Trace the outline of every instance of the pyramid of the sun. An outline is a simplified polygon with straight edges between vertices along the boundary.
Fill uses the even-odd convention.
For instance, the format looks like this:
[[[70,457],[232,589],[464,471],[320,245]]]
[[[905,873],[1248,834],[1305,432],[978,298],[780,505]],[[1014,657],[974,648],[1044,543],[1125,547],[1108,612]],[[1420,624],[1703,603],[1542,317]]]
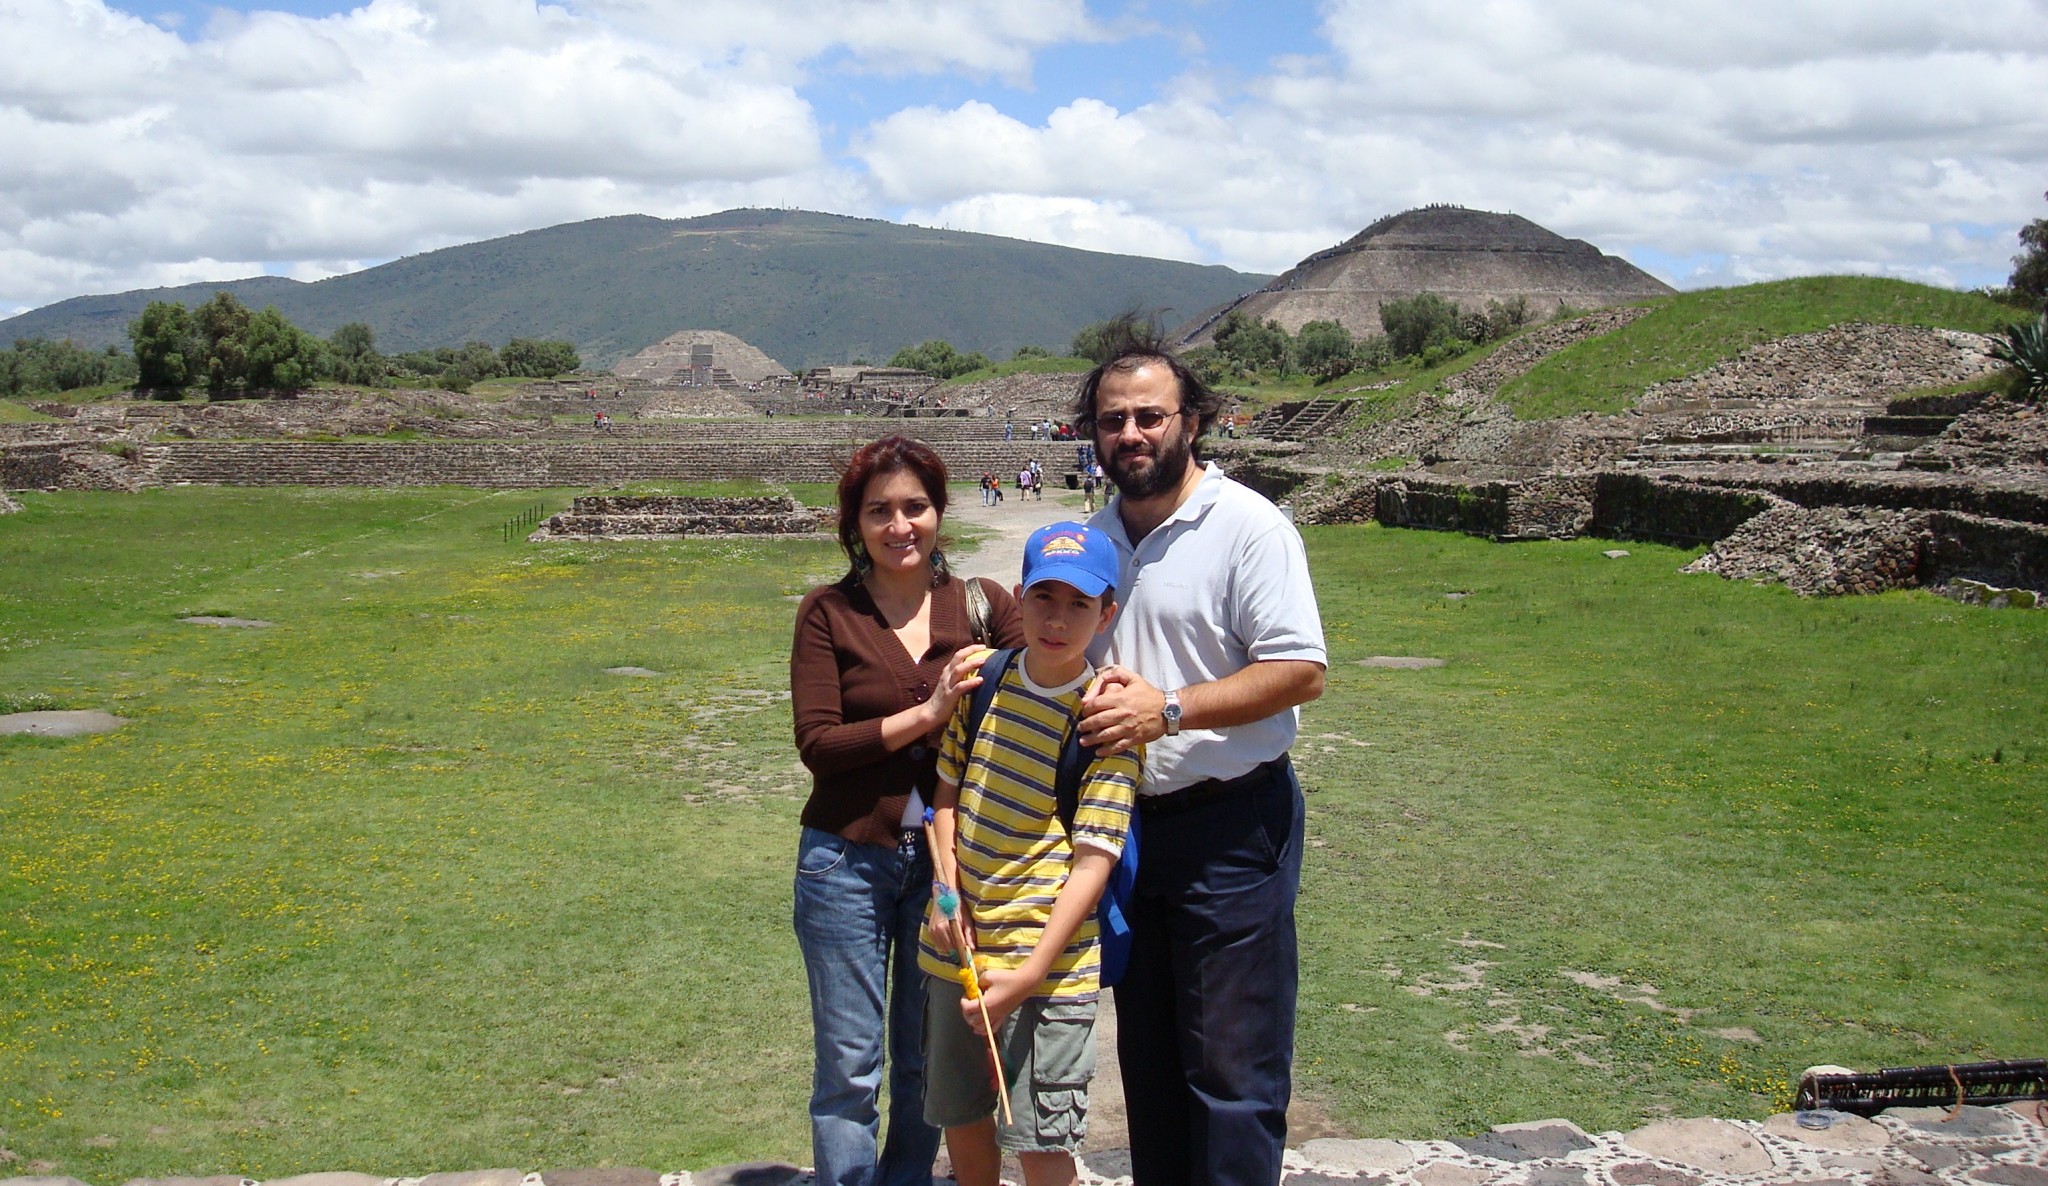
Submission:
[[[1250,320],[1275,320],[1291,334],[1311,320],[1335,320],[1360,337],[1381,334],[1380,304],[1428,291],[1443,296],[1470,310],[1483,309],[1489,300],[1526,297],[1536,318],[1548,317],[1560,307],[1595,308],[1671,293],[1675,290],[1633,265],[1581,240],[1566,239],[1519,216],[1447,206],[1430,206],[1382,218],[1346,242],[1312,255],[1266,286],[1178,327],[1173,337],[1180,346],[1206,345],[1217,323],[1233,308]]]
[[[612,369],[619,378],[645,382],[689,381],[694,373],[700,383],[705,382],[705,371],[723,371],[738,383],[757,383],[791,376],[788,370],[769,356],[732,334],[709,330],[682,330],[618,362]]]

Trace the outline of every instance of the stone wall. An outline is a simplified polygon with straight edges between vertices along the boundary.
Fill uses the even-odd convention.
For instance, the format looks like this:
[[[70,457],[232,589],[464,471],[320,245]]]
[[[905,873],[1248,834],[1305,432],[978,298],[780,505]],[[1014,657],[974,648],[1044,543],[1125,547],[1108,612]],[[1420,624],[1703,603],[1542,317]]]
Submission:
[[[829,513],[806,508],[788,496],[725,498],[710,497],[597,495],[575,497],[570,510],[550,517],[534,538],[569,538],[651,536],[779,535],[808,534],[821,530],[821,517],[830,518]]]
[[[136,446],[137,478],[150,483],[186,482],[231,485],[334,485],[357,486],[458,485],[488,488],[608,485],[637,480],[764,479],[778,481],[835,481],[854,444],[850,440],[760,441],[699,439],[650,442],[435,442],[343,443],[245,441],[229,442],[165,442]],[[954,477],[967,481],[984,470],[1013,477],[1024,459],[1036,456],[1053,475],[1073,468],[1075,453],[1072,442],[981,440],[933,442]]]
[[[0,489],[41,489],[61,486],[69,466],[63,457],[67,449],[76,447],[62,442],[39,442],[0,446]]]
[[[1988,355],[1989,339],[1981,335],[1920,327],[1845,323],[1812,333],[1794,335],[1757,345],[1700,373],[1650,386],[1642,400],[1644,409],[1672,408],[1705,401],[1773,399],[1873,401],[1915,389],[1968,381],[1994,372],[2000,365]]]
[[[1631,473],[1603,473],[1596,476],[1592,511],[1587,529],[1590,534],[1615,539],[1637,539],[1680,546],[1694,546],[1722,539],[1757,514],[1786,504],[1784,500],[1766,491],[1733,489],[1677,480],[1653,478]]]
[[[2048,592],[2048,526],[1953,512],[1931,512],[1927,518],[1928,539],[1925,546],[1927,584],[1938,584],[1960,577],[1996,586]]]

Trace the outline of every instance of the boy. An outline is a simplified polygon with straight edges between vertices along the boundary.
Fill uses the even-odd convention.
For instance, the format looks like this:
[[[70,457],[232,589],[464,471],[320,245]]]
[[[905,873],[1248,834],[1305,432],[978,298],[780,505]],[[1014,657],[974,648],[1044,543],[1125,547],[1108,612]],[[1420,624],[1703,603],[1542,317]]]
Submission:
[[[944,1131],[959,1186],[996,1186],[1001,1148],[1018,1153],[1027,1186],[1068,1186],[1078,1179],[1073,1155],[1085,1134],[1086,1087],[1094,1068],[1092,1030],[1099,990],[1100,953],[1095,909],[1125,840],[1141,769],[1138,752],[1092,757],[1081,782],[1070,835],[1055,798],[1057,759],[1093,673],[1085,651],[1114,615],[1118,557],[1106,535],[1070,521],[1041,528],[1028,539],[1017,597],[1027,642],[1002,677],[969,751],[966,744],[970,694],[963,695],[941,743],[933,815],[934,901],[921,939],[920,966],[927,974],[925,1119]],[[983,1007],[1001,1053],[1001,1088],[1009,1098],[1012,1123],[997,1127]],[[980,973],[981,1001],[967,1000],[958,978],[958,947],[963,941]],[[958,923],[945,919],[938,902],[945,886],[958,889]]]

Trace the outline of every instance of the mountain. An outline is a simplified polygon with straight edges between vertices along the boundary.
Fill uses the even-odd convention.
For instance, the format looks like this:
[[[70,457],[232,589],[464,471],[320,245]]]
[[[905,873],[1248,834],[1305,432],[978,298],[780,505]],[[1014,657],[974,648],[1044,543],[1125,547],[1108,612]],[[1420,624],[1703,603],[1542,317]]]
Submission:
[[[177,300],[193,306],[224,289],[255,309],[272,303],[296,324],[323,337],[347,321],[367,322],[386,354],[480,340],[497,345],[514,336],[574,341],[588,365],[607,365],[687,327],[734,333],[793,370],[862,358],[882,362],[901,347],[936,338],[1001,359],[1026,344],[1063,348],[1079,328],[1131,306],[1161,310],[1170,322],[1238,296],[1269,279],[1224,268],[1101,253],[1005,238],[803,211],[742,209],[677,221],[630,214],[568,224],[430,252],[313,283],[270,277],[72,298],[0,322],[0,343],[24,337],[66,338],[91,347],[125,343],[125,326],[151,300]]]
[[[1233,308],[1254,321],[1274,320],[1291,333],[1311,320],[1336,320],[1361,338],[1381,334],[1380,304],[1430,291],[1473,311],[1484,309],[1488,300],[1524,297],[1536,318],[1550,317],[1562,306],[1589,309],[1671,294],[1675,290],[1631,264],[1581,240],[1567,239],[1519,216],[1439,204],[1385,217],[1345,242],[1312,255],[1259,290],[1195,316],[1175,331],[1172,340],[1184,346],[1206,344],[1216,323]]]

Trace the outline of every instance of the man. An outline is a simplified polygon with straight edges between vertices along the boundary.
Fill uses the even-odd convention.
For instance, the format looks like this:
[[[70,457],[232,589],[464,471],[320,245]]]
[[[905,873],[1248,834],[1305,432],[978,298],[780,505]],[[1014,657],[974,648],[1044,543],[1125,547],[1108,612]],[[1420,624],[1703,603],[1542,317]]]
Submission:
[[[1088,374],[1076,402],[1076,419],[1091,435],[1118,495],[1090,520],[1119,548],[1123,603],[1109,634],[1092,653],[1102,674],[1083,704],[1082,741],[1114,751],[1145,745],[1145,778],[1139,802],[1142,833],[1131,967],[1116,991],[1119,1044],[1136,1186],[1274,1186],[1280,1179],[1289,1098],[1297,979],[1294,903],[1300,876],[1303,806],[1287,753],[1296,732],[1298,706],[1322,694],[1327,655],[1303,546],[1291,523],[1267,500],[1195,458],[1196,443],[1220,413],[1221,400],[1149,334],[1135,333],[1117,355]]]

